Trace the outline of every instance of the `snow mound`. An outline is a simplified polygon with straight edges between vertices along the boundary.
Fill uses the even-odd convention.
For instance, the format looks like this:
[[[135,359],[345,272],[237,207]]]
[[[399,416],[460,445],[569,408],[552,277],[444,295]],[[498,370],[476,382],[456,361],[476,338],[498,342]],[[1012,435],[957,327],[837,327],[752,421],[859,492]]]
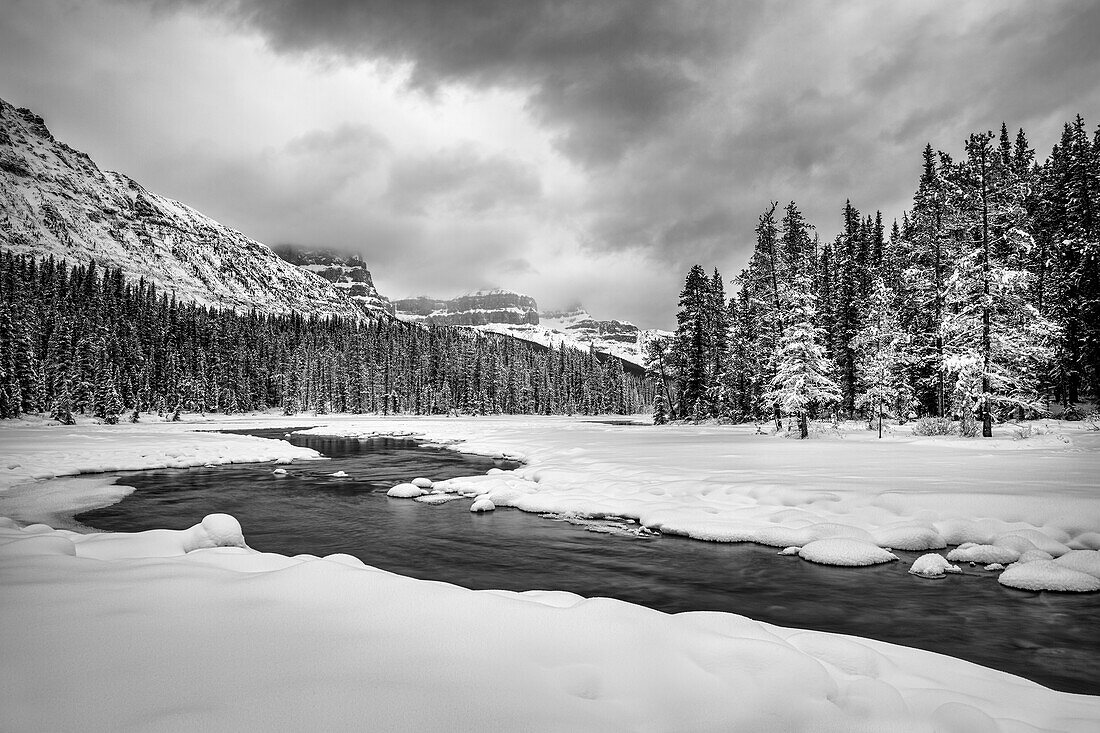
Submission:
[[[994,539],[993,544],[1013,548],[1022,554],[1030,549],[1039,549],[1056,557],[1066,553],[1071,549],[1066,545],[1044,533],[1034,529],[1022,529],[999,535]]]
[[[470,507],[470,511],[475,513],[488,512],[494,511],[496,507],[493,501],[487,496],[483,496],[477,498]]]
[[[42,535],[33,534],[23,538],[17,537],[9,541],[0,540],[0,544],[3,548],[3,554],[7,557],[24,557],[46,555],[61,555],[76,556],[76,547],[72,541],[64,537],[53,535]]]
[[[997,580],[1003,585],[1023,590],[1040,591],[1087,592],[1100,591],[1100,578],[1064,566],[1050,560],[1039,560],[1031,562],[1014,564],[1001,573]]]
[[[1026,563],[1040,561],[1050,561],[1055,558],[1048,552],[1037,549],[1033,549],[1023,552],[1017,561],[1019,563]]]
[[[785,548],[776,554],[786,556],[793,556],[798,555],[802,548],[797,546],[791,546]]]
[[[429,489],[433,487],[433,482],[429,479],[421,477],[417,477],[410,482],[415,486],[422,489]]]
[[[897,556],[870,542],[847,538],[829,538],[811,542],[803,546],[798,554],[805,560],[821,564],[844,566],[866,566],[898,560]]]
[[[943,549],[947,546],[947,542],[936,530],[929,527],[917,525],[907,525],[903,526],[888,527],[875,531],[872,535],[874,543],[882,547],[911,551],[919,551]]]
[[[209,514],[198,524],[186,530],[183,539],[183,552],[190,552],[197,549],[220,547],[247,547],[240,524],[237,519],[230,515],[222,513]]]
[[[387,496],[395,498],[416,498],[426,493],[424,490],[410,483],[402,483],[396,485],[387,491]]]
[[[286,469],[282,468],[277,468],[272,471],[272,475],[281,476],[285,475],[288,473]]]
[[[947,553],[947,560],[953,562],[968,562],[986,564],[998,563],[1003,564],[1015,562],[1020,558],[1021,552],[1011,548],[985,544],[965,543]]]
[[[992,564],[985,565],[983,569],[987,571],[999,571],[1004,570],[1005,566],[1000,563],[990,563]]]
[[[341,470],[327,475],[334,477],[341,478],[348,477],[348,474],[344,471]]]
[[[930,578],[943,578],[947,572],[956,573],[961,572],[959,567],[951,564],[939,554],[931,553],[920,556],[916,561],[915,560],[908,572],[921,577]]]
[[[1062,566],[1100,578],[1100,551],[1092,550],[1074,550],[1057,558],[1054,562]]]

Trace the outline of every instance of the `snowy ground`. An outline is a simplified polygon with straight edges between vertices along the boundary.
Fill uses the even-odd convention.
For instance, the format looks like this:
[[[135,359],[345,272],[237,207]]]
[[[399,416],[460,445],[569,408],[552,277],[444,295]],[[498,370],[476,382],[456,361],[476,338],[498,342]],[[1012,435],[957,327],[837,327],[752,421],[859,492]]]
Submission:
[[[973,731],[1096,730],[1100,725],[1100,698],[1056,693],[1024,680],[943,656],[850,637],[774,627],[727,613],[664,614],[625,603],[549,592],[515,593],[468,590],[384,573],[346,556],[290,558],[251,551],[231,518],[214,517],[190,530],[94,535],[0,522],[0,730],[284,730],[365,728],[381,730],[834,730]],[[412,434],[474,452],[525,456],[529,465],[516,471],[439,483],[433,488],[534,511],[602,513],[636,517],[649,527],[715,539],[746,539],[802,548],[808,556],[862,554],[888,547],[974,542],[964,553],[1034,553],[1020,568],[1042,564],[1044,579],[1067,570],[1091,578],[1100,532],[1100,436],[1065,423],[1029,440],[964,441],[896,436],[881,442],[862,432],[804,442],[752,434],[753,428],[618,427],[557,418],[398,419],[265,417],[209,422],[200,428],[323,425],[312,432],[337,435]],[[39,480],[87,471],[312,457],[313,452],[259,439],[192,432],[196,425],[81,426],[66,428],[24,422],[0,426],[0,512],[28,522],[115,500],[119,492],[94,479]],[[1039,552],[1075,559],[1058,566]]]

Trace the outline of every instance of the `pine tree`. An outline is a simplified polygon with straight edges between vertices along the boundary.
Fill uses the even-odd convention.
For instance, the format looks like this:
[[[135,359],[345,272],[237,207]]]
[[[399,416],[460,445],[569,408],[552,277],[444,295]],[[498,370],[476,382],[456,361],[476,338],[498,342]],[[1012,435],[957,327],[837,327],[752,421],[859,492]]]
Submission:
[[[677,318],[678,326],[673,346],[672,359],[679,377],[676,413],[682,415],[705,414],[705,405],[697,409],[697,403],[704,400],[707,382],[709,358],[712,348],[712,317],[710,310],[713,303],[712,284],[701,266],[696,264],[689,270],[680,298]]]
[[[869,410],[869,419],[877,418],[878,438],[882,437],[883,413],[886,406],[901,414],[913,396],[905,378],[907,360],[903,352],[906,336],[898,321],[894,296],[889,290],[881,277],[875,277],[864,326],[854,340],[861,378],[855,403],[857,408]]]
[[[809,278],[804,275],[795,278],[784,291],[781,301],[790,320],[774,356],[775,374],[770,383],[771,389],[763,395],[763,403],[778,405],[781,412],[797,417],[801,438],[808,438],[808,419],[815,410],[836,404],[840,399],[839,387],[828,375],[829,367],[821,341],[823,334],[815,324],[814,297]]]

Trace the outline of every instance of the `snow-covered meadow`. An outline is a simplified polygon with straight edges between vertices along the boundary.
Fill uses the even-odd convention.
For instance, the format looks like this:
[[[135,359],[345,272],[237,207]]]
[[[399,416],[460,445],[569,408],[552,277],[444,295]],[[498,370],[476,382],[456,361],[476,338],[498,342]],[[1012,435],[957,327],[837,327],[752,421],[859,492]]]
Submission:
[[[1095,730],[1100,723],[1100,698],[1053,692],[1028,681],[951,658],[868,640],[772,626],[728,613],[667,614],[620,602],[553,592],[475,591],[376,571],[347,556],[291,558],[252,551],[231,517],[196,518],[192,530],[90,535],[25,522],[64,523],[67,513],[116,500],[126,491],[97,479],[42,480],[85,472],[233,462],[308,460],[316,454],[282,442],[193,430],[295,425],[326,436],[404,435],[466,451],[526,459],[518,470],[440,482],[427,489],[530,511],[628,516],[655,530],[715,540],[749,540],[798,551],[813,561],[836,556],[856,561],[894,549],[930,550],[945,559],[922,563],[931,576],[958,562],[999,562],[1032,580],[1096,580],[1100,541],[1100,436],[1077,425],[1050,423],[1035,438],[982,441],[848,432],[805,442],[755,434],[754,426],[673,427],[617,426],[567,418],[382,418],[249,416],[203,423],[57,427],[20,421],[0,426],[0,513],[21,520],[0,522],[0,668],[0,730],[283,730],[361,728],[384,730],[855,730],[972,731]]]

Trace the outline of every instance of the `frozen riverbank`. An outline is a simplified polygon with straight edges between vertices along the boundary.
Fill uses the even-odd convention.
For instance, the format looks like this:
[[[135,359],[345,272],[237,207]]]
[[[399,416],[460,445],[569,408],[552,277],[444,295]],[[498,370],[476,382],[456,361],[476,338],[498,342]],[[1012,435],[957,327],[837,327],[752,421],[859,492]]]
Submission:
[[[13,684],[0,691],[0,728],[23,730],[119,729],[281,729],[369,727],[380,729],[678,730],[719,728],[802,730],[1093,730],[1100,719],[1100,699],[1056,693],[1023,680],[946,657],[854,638],[768,626],[733,614],[692,613],[670,616],[632,605],[555,593],[480,592],[378,572],[344,556],[290,558],[251,552],[223,521],[214,530],[90,536],[33,527],[0,530],[0,613],[0,664]],[[584,500],[630,501],[630,490],[667,488],[656,498],[671,513],[677,500],[691,512],[787,496],[786,509],[824,517],[850,507],[858,523],[832,522],[871,532],[876,511],[892,523],[912,518],[875,504],[872,469],[891,475],[882,453],[860,464],[850,441],[805,445],[723,428],[683,429],[620,428],[563,420],[347,420],[323,418],[348,434],[416,432],[479,452],[525,453],[531,464],[515,473],[472,479],[478,491],[505,489],[590,510]],[[189,466],[216,450],[205,441],[223,442],[237,459],[274,460],[293,447],[282,444],[269,455],[240,436],[191,436],[183,425],[59,429],[17,426],[0,434],[5,478],[24,485],[34,465],[70,475],[83,451],[156,465],[181,445],[190,445]],[[1071,448],[1040,448],[1030,456],[1062,466],[1066,487],[1033,470],[1013,495],[1026,500],[1030,491],[1055,490],[1058,501],[1089,512],[1096,455],[1083,434]],[[760,478],[769,462],[788,455],[778,468],[811,470],[786,452],[787,445],[829,452],[828,473],[784,476],[735,500],[736,478]],[[925,490],[946,491],[950,477],[932,481],[940,470],[982,453],[971,448],[893,445],[895,452],[923,450],[936,459],[922,473]],[[1087,530],[1068,532],[1059,514],[1008,516],[987,511],[963,519],[980,526],[1023,522],[1040,532],[1061,529],[1068,543],[1088,540]],[[918,504],[920,482],[909,476],[891,490]],[[270,417],[232,421],[225,426],[309,424]],[[967,503],[992,496],[994,476],[965,495]],[[740,451],[741,435],[760,444],[763,457]],[[799,531],[806,514],[792,514],[789,529]]]
[[[800,548],[808,560],[859,565],[891,559],[885,548],[921,551],[968,543],[984,546],[1002,562],[1050,560],[1076,550],[1090,550],[1064,569],[1044,566],[1055,584],[1092,590],[1100,571],[1100,511],[1100,434],[1071,423],[1047,423],[1036,438],[1017,439],[1005,428],[997,439],[918,438],[904,433],[880,442],[872,433],[858,430],[806,442],[756,434],[754,426],[619,426],[565,419],[485,419],[463,421],[423,420],[352,423],[311,428],[306,434],[343,436],[410,435],[461,451],[526,458],[528,466],[502,474],[449,480],[434,490],[488,498],[497,506],[512,506],[535,513],[630,516],[652,529],[713,541],[749,541],[782,548]]]

